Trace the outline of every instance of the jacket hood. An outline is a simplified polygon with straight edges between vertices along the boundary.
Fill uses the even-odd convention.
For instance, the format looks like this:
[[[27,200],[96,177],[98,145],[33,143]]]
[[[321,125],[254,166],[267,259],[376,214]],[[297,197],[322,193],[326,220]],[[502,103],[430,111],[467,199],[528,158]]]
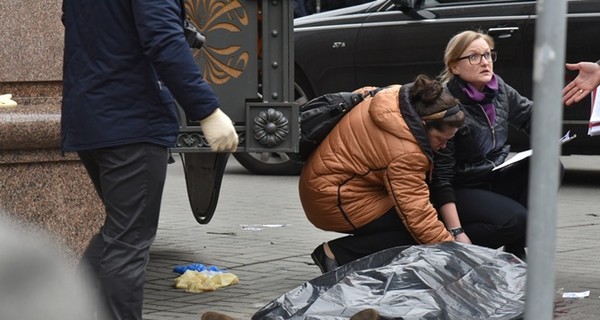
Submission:
[[[415,138],[423,153],[427,155],[431,161],[433,158],[433,151],[427,135],[427,131],[420,117],[410,102],[409,95],[409,91],[413,84],[412,83],[403,86],[400,90],[399,99],[399,103],[400,111],[407,125]]]
[[[412,83],[401,86],[397,85],[390,86],[390,88],[399,90],[398,99],[398,106],[400,114],[405,123],[395,123],[386,120],[392,114],[396,114],[398,110],[395,105],[374,103],[370,104],[369,114],[378,127],[403,140],[409,140],[418,144],[423,153],[431,160],[433,159],[433,152],[428,138],[426,129],[423,125],[422,121],[409,99],[409,91],[413,84]],[[412,133],[412,137],[405,134],[405,130],[409,130]],[[377,95],[372,100],[377,101]]]

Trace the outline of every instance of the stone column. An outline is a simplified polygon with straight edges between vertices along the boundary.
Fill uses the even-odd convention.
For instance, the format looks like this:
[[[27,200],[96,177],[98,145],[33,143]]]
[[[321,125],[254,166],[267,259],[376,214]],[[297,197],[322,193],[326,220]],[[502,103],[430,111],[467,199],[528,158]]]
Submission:
[[[30,229],[40,228],[56,237],[56,243],[63,248],[66,255],[75,258],[81,255],[89,240],[99,228],[104,217],[103,207],[85,170],[75,153],[62,153],[60,149],[60,105],[27,105],[0,109],[0,206],[2,211],[21,222]]]

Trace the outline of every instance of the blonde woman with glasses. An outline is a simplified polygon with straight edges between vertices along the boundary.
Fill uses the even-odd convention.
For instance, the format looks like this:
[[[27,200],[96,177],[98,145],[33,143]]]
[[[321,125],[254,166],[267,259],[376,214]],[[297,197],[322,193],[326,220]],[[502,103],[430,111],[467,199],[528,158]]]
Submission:
[[[465,114],[465,124],[447,144],[446,148],[434,151],[434,171],[431,183],[432,201],[449,229],[454,231],[458,240],[492,248],[503,247],[507,251],[525,260],[529,160],[524,160],[499,170],[492,170],[507,159],[511,148],[507,143],[509,125],[529,134],[533,106],[533,102],[519,93],[494,72],[494,64],[499,56],[495,53],[493,37],[478,31],[464,31],[452,37],[447,45],[444,57],[445,67],[440,77],[450,93],[460,101],[462,110]]]

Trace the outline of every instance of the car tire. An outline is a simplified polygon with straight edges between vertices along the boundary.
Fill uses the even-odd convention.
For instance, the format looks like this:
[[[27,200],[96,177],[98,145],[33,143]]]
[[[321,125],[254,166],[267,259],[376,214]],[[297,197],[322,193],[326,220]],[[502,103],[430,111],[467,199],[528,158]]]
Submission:
[[[302,164],[294,159],[294,154],[289,154],[281,152],[251,152],[249,153],[234,153],[233,156],[242,166],[254,174],[265,175],[297,175],[301,172]]]
[[[254,174],[265,175],[299,175],[302,168],[302,163],[296,159],[298,159],[298,154],[281,152],[251,152],[249,153],[233,153],[234,158],[245,168]],[[303,90],[301,85],[295,82],[294,84],[295,94],[295,102],[301,105],[308,101],[308,97],[305,90]]]

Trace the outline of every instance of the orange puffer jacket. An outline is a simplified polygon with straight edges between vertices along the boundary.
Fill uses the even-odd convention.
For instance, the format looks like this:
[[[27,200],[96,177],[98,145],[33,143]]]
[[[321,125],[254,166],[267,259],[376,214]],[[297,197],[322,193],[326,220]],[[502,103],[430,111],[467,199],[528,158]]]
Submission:
[[[416,241],[423,244],[454,240],[445,228],[429,200],[429,191],[426,179],[432,170],[431,149],[425,130],[420,119],[409,102],[407,86],[394,85],[383,89],[373,97],[366,99],[349,112],[323,141],[308,159],[302,170],[299,182],[299,193],[302,205],[308,219],[317,227],[324,230],[348,233],[377,219],[394,206],[401,219]],[[361,92],[374,89],[369,87],[356,90]]]

